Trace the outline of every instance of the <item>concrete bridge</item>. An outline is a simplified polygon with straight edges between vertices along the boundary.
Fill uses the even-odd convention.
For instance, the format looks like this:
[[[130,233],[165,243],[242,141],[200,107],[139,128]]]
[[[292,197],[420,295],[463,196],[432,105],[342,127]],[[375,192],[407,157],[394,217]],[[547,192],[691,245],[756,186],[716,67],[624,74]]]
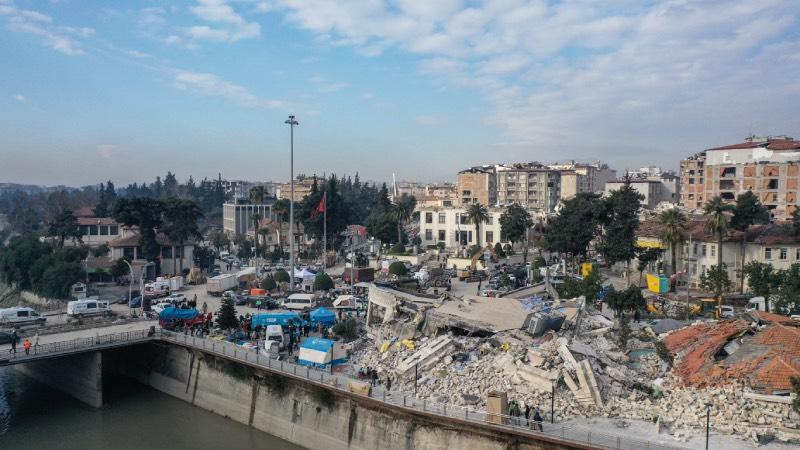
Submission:
[[[425,401],[400,391],[388,392],[377,387],[368,394],[353,393],[348,388],[349,377],[265,357],[256,352],[227,342],[198,338],[157,329],[151,333],[148,322],[141,322],[138,328],[121,331],[109,326],[104,334],[69,336],[52,335],[29,355],[1,352],[0,366],[12,365],[21,372],[95,407],[102,407],[103,373],[113,373],[133,377],[144,384],[183,400],[309,448],[344,449],[388,448],[563,449],[672,449],[672,447],[589,429],[544,424],[544,432],[538,432],[508,416],[492,416],[481,410]]]

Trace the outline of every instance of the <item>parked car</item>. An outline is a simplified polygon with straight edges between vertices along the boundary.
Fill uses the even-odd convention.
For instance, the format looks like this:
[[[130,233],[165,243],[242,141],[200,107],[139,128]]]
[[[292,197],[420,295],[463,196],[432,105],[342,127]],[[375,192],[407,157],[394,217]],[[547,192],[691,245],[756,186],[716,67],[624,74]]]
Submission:
[[[723,318],[731,318],[735,317],[735,311],[733,307],[729,305],[723,305],[721,306],[720,307],[720,317]]]
[[[174,293],[167,296],[164,300],[164,301],[171,302],[175,304],[180,304],[186,301],[187,299],[185,295],[181,293]]]
[[[12,333],[13,332],[0,330],[0,345],[5,344],[10,344],[12,341]],[[16,338],[18,343],[20,339],[18,335]]]
[[[118,296],[112,303],[124,304],[129,302],[129,294],[127,290]],[[139,290],[132,290],[130,294],[130,299],[132,300],[137,297],[141,297],[141,294]]]
[[[163,302],[163,301],[156,304],[151,307],[152,311],[156,313],[156,314],[160,314],[164,309],[169,308],[174,306],[172,303],[168,302]]]

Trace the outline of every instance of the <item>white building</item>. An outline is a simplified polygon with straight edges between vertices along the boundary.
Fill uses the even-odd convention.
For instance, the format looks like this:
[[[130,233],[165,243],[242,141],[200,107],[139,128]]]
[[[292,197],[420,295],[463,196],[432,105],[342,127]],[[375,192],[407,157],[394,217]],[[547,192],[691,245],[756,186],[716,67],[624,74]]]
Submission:
[[[671,188],[661,180],[645,179],[634,179],[630,181],[630,186],[644,197],[641,202],[642,206],[649,209],[654,209],[660,202],[668,202],[675,203],[679,197],[670,189],[675,189],[675,183]],[[604,195],[608,196],[614,191],[618,190],[625,184],[624,180],[611,181],[606,182]]]
[[[419,209],[419,235],[422,247],[435,246],[442,242],[446,248],[458,248],[477,244],[475,225],[469,222],[466,208],[458,207],[424,207]],[[485,247],[488,243],[493,245],[501,239],[500,217],[504,210],[499,208],[488,208],[489,220],[480,226],[480,244]]]
[[[184,242],[182,246],[172,241],[163,233],[157,233],[156,241],[160,248],[158,257],[160,262],[162,273],[178,274],[182,268],[192,268],[194,259],[194,243],[190,241]],[[138,278],[143,267],[146,263],[140,244],[140,235],[136,227],[121,227],[122,232],[119,237],[109,242],[111,250],[110,260],[114,261],[123,258],[130,260],[134,268],[134,278]]]
[[[81,243],[89,247],[94,248],[98,247],[120,237],[122,230],[122,226],[111,218],[83,217],[78,217],[77,220],[81,233]]]
[[[225,203],[223,206],[223,230],[230,236],[246,235],[248,231],[254,227],[253,215],[258,214],[261,219],[272,218],[272,203],[261,204],[235,203]]]

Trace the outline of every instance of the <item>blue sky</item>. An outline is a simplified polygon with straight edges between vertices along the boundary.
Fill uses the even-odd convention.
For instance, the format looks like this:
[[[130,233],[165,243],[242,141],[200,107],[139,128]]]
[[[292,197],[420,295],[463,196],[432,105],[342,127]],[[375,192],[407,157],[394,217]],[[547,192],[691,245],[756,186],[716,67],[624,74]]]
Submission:
[[[797,106],[800,89],[800,42],[796,2],[786,0],[739,1],[529,0],[459,1],[195,0],[164,5],[160,2],[0,0],[0,181],[79,185],[109,178],[119,183],[148,180],[171,169],[179,178],[213,176],[259,180],[285,180],[288,172],[288,132],[283,122],[291,112],[302,123],[296,132],[296,171],[308,173],[361,173],[363,178],[432,180],[453,179],[457,170],[474,164],[517,161],[605,160],[620,169],[650,164],[676,168],[679,158],[707,147],[737,142],[749,134],[798,134]]]

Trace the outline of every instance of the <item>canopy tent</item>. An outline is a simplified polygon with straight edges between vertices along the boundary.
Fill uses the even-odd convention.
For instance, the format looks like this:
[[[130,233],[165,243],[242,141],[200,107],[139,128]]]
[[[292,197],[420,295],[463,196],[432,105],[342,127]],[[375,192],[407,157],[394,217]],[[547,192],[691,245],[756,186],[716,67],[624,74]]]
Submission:
[[[312,322],[317,323],[321,323],[325,326],[330,326],[336,323],[336,314],[333,312],[323,307],[319,308],[311,311],[310,316]]]
[[[329,365],[334,365],[341,364],[347,361],[347,354],[345,346],[339,342],[327,339],[310,337],[301,342],[298,359],[298,363],[302,365],[317,367],[326,367]]]
[[[159,315],[159,319],[164,320],[171,320],[175,319],[188,320],[194,319],[196,317],[201,314],[195,309],[184,309],[172,307],[166,307]]]
[[[311,271],[306,268],[301,269],[303,270],[295,270],[294,275],[295,278],[306,278],[315,277],[316,275],[317,274]]]
[[[290,321],[300,325],[301,321],[299,314],[292,312],[277,312],[275,313],[270,313],[254,314],[251,318],[251,329],[259,326],[276,325],[286,326]]]
[[[333,303],[333,307],[336,309],[354,309],[356,306],[356,300],[354,296],[350,295],[339,295]]]

